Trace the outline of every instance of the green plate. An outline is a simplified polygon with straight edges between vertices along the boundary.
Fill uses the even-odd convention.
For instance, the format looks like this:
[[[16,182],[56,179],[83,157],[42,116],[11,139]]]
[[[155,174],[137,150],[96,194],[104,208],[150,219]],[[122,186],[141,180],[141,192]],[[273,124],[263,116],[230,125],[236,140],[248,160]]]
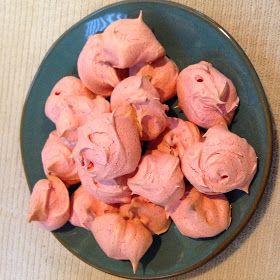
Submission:
[[[102,31],[112,22],[121,18],[134,18],[138,16],[140,9],[144,14],[144,20],[151,28],[166,50],[169,57],[173,59],[181,69],[190,64],[205,60],[210,62],[233,81],[237,89],[240,99],[240,105],[231,127],[232,131],[245,138],[256,150],[258,157],[258,171],[251,186],[249,196],[239,191],[234,191],[228,194],[232,207],[232,224],[228,230],[214,238],[196,240],[182,236],[173,224],[167,233],[154,238],[153,245],[142,259],[137,272],[134,276],[129,261],[118,261],[107,258],[88,231],[67,224],[62,228],[54,232],[55,237],[70,251],[84,261],[98,269],[116,275],[129,278],[161,278],[189,271],[205,263],[224,249],[237,235],[246,224],[256,208],[266,185],[270,169],[272,149],[271,122],[266,98],[260,81],[250,61],[235,40],[221,27],[212,20],[201,13],[187,7],[165,1],[128,1],[114,4],[103,8],[93,13],[80,21],[62,35],[53,45],[42,62],[35,76],[31,86],[24,106],[21,127],[21,148],[24,167],[30,190],[36,181],[45,177],[42,167],[40,153],[50,131],[54,129],[54,125],[44,116],[44,104],[52,88],[57,81],[65,75],[77,75],[76,62],[79,54],[89,35]],[[181,112],[172,109],[170,114],[184,118]],[[175,99],[168,103],[173,108],[177,101]]]

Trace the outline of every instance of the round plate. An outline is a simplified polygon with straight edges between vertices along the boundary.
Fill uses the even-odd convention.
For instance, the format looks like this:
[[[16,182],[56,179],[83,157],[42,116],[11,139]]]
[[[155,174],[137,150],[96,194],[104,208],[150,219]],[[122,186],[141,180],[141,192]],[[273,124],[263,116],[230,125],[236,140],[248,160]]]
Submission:
[[[30,191],[37,180],[45,177],[42,167],[40,153],[50,131],[54,130],[54,125],[44,116],[44,104],[52,88],[58,80],[64,76],[77,74],[76,64],[78,55],[90,34],[103,31],[111,22],[121,18],[134,18],[138,16],[140,10],[143,10],[144,20],[150,27],[165,48],[168,56],[174,60],[181,70],[190,64],[205,60],[210,62],[233,81],[237,89],[240,100],[240,105],[231,127],[232,131],[245,138],[255,149],[258,156],[258,171],[251,186],[249,195],[238,191],[232,191],[227,195],[232,205],[232,224],[228,230],[216,237],[205,239],[193,239],[182,236],[173,224],[167,233],[160,236],[155,236],[152,246],[142,259],[135,276],[128,261],[118,261],[107,258],[95,241],[90,232],[67,224],[62,228],[54,232],[55,237],[69,250],[84,261],[98,269],[116,275],[129,278],[161,278],[178,274],[189,271],[203,264],[216,255],[232,241],[248,221],[254,211],[267,183],[271,160],[272,145],[270,116],[263,88],[253,67],[246,55],[235,41],[228,33],[212,20],[199,12],[184,6],[164,1],[132,1],[113,4],[95,12],[80,21],[61,36],[54,44],[45,57],[39,68],[31,86],[24,107],[21,126],[21,145],[23,162]],[[183,117],[181,113],[172,108],[171,113]],[[173,108],[177,100],[168,103]]]

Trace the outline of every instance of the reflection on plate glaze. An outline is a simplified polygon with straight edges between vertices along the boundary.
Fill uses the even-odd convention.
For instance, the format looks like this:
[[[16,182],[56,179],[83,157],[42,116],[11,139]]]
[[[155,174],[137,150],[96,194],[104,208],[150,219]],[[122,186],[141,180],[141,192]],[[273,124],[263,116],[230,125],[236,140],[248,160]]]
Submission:
[[[127,18],[128,17],[126,13],[109,13],[109,14],[99,17],[89,21],[85,24],[86,30],[85,34],[85,38],[88,39],[89,36],[98,32],[103,32],[104,29],[111,23],[119,19]]]
[[[218,27],[219,30],[229,39],[231,39],[227,32],[222,28]]]

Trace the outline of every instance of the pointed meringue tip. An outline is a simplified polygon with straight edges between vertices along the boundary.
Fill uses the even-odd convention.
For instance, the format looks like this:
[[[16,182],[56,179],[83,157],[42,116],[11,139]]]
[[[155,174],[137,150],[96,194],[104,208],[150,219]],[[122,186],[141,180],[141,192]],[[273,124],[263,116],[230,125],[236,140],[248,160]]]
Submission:
[[[206,71],[209,72],[209,67],[213,66],[212,65],[212,64],[206,61],[203,60],[199,62],[200,64],[206,66],[207,70],[206,68]]]
[[[141,21],[143,20],[143,11],[141,9],[139,13],[138,19]]]
[[[244,193],[249,194],[249,186],[245,186],[241,188],[240,189],[240,190],[246,192]]]
[[[31,223],[33,221],[38,221],[38,215],[37,217],[36,213],[32,212],[34,213],[30,213],[28,216],[28,223]]]
[[[135,274],[138,268],[138,266],[139,262],[135,261],[137,262],[134,261],[131,261],[131,264],[133,269],[133,273]]]

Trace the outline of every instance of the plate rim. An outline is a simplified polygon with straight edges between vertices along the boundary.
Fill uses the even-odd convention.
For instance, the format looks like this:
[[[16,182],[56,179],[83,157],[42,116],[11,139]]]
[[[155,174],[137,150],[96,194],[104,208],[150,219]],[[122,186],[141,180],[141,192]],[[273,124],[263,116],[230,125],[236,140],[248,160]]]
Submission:
[[[251,61],[245,52],[229,32],[214,20],[205,14],[195,9],[185,5],[171,1],[159,0],[147,0],[143,1],[139,0],[124,0],[104,6],[96,10],[79,20],[59,36],[52,44],[41,61],[36,71],[28,90],[24,103],[21,115],[20,126],[20,143],[21,159],[27,184],[30,192],[33,190],[27,175],[28,174],[24,159],[23,135],[24,133],[23,126],[23,122],[31,92],[44,63],[59,41],[67,35],[73,29],[93,16],[109,8],[135,3],[148,4],[152,3],[179,8],[200,18],[219,30],[225,36],[229,39],[234,48],[244,60],[251,75],[254,82],[262,93],[259,96],[264,111],[266,128],[268,132],[267,139],[268,143],[267,152],[267,158],[264,164],[264,175],[261,180],[260,185],[260,189],[252,206],[244,216],[243,220],[229,238],[228,238],[210,254],[200,261],[192,265],[185,269],[178,270],[178,271],[160,276],[139,276],[135,275],[131,276],[108,270],[91,263],[81,256],[61,239],[57,235],[55,232],[51,232],[60,243],[75,256],[92,267],[108,274],[129,279],[163,279],[180,275],[194,270],[202,266],[219,254],[237,237],[248,223],[255,212],[258,205],[262,197],[271,173],[272,155],[272,144],[273,134],[270,107],[265,92],[260,79]]]

